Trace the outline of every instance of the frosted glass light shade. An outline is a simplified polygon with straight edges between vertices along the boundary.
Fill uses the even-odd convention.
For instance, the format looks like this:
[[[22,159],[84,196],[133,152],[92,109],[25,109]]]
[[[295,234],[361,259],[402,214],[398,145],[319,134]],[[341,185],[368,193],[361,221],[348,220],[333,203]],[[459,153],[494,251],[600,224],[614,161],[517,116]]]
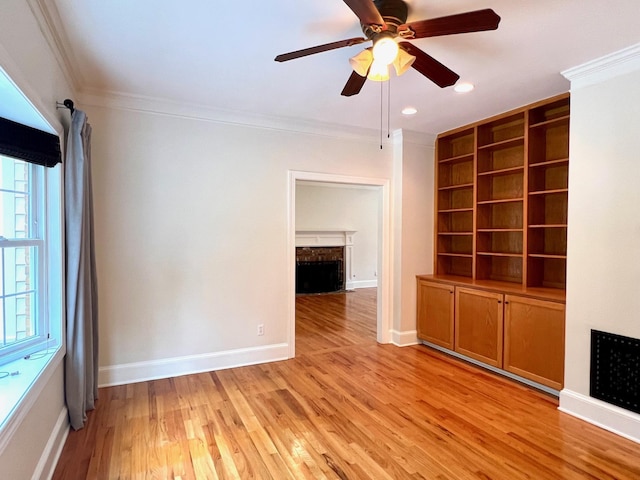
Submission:
[[[399,49],[398,54],[393,63],[397,75],[400,76],[406,72],[412,65],[415,61],[416,57],[412,55],[401,49]]]
[[[349,59],[349,62],[353,70],[361,76],[366,77],[370,67],[373,61],[373,55],[370,49],[366,49]]]

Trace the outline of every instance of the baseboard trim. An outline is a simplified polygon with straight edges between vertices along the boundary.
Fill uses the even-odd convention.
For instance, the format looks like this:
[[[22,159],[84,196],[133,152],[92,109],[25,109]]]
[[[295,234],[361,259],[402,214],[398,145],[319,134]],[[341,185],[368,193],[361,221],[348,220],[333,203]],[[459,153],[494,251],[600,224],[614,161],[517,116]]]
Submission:
[[[378,286],[378,282],[374,279],[375,280],[352,281],[346,281],[345,286],[346,290],[351,290],[363,288],[373,288]]]
[[[391,330],[391,342],[395,345],[401,347],[415,345],[419,343],[416,330],[410,331],[403,331]]]
[[[100,367],[99,372],[99,386],[103,387],[127,384],[191,374],[277,361],[288,359],[289,349],[288,344],[275,344],[259,347],[233,350],[150,361]]]
[[[69,428],[68,410],[64,406],[60,413],[42,454],[32,477],[33,480],[40,479],[48,479],[52,478],[57,464],[61,454],[69,432]]]
[[[635,442],[640,444],[640,415],[634,413],[599,400],[565,389],[560,392],[560,403],[559,410],[573,416]]]

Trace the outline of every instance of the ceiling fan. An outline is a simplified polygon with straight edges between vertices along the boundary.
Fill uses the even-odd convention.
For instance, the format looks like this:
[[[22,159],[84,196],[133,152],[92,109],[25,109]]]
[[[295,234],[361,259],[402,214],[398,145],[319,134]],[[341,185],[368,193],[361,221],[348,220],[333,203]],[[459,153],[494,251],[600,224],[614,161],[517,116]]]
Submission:
[[[360,20],[363,33],[367,38],[356,37],[278,55],[274,61],[282,62],[310,55],[372,41],[373,45],[349,60],[354,69],[341,94],[345,96],[351,96],[359,93],[367,80],[383,81],[388,79],[389,65],[393,64],[398,75],[412,67],[426,77],[442,88],[453,85],[460,76],[408,41],[423,38],[481,31],[496,30],[501,19],[491,8],[407,23],[408,7],[405,1],[401,0],[343,0]]]

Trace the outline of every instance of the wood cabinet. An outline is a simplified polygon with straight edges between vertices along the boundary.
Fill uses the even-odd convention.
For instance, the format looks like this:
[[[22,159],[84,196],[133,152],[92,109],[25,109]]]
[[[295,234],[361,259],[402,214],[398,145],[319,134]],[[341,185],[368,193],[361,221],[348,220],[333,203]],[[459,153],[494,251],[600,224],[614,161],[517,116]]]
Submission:
[[[418,289],[417,296],[418,300],[417,321],[417,333],[418,337],[432,343],[448,349],[454,349],[454,287],[450,285],[422,280],[418,280]]]
[[[473,279],[507,282],[533,287],[564,289],[566,285],[566,254],[569,142],[569,95],[566,94],[439,135],[437,142],[436,165],[436,210],[434,271],[439,275],[454,275]]]
[[[506,295],[504,307],[504,369],[525,378],[558,390],[562,389],[564,374],[565,306],[561,303],[545,301],[512,295]]]
[[[461,287],[457,287],[455,291],[455,351],[497,368],[502,367],[503,344],[503,294],[499,293]]]
[[[486,365],[492,366],[557,391],[563,388],[564,366],[565,295],[564,290],[528,287],[507,282],[501,282],[432,275],[418,275],[417,336],[424,341],[452,351]]]

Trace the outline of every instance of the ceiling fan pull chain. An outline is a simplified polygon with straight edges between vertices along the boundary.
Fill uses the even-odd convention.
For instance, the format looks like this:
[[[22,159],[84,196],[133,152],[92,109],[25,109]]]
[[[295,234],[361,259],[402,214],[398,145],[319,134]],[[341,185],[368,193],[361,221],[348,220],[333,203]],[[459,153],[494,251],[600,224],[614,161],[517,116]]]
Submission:
[[[383,84],[386,82],[379,82],[380,84],[380,148],[382,151],[383,147]]]
[[[387,139],[390,139],[390,118],[391,96],[391,77],[388,82],[387,93],[388,100],[387,109]]]

